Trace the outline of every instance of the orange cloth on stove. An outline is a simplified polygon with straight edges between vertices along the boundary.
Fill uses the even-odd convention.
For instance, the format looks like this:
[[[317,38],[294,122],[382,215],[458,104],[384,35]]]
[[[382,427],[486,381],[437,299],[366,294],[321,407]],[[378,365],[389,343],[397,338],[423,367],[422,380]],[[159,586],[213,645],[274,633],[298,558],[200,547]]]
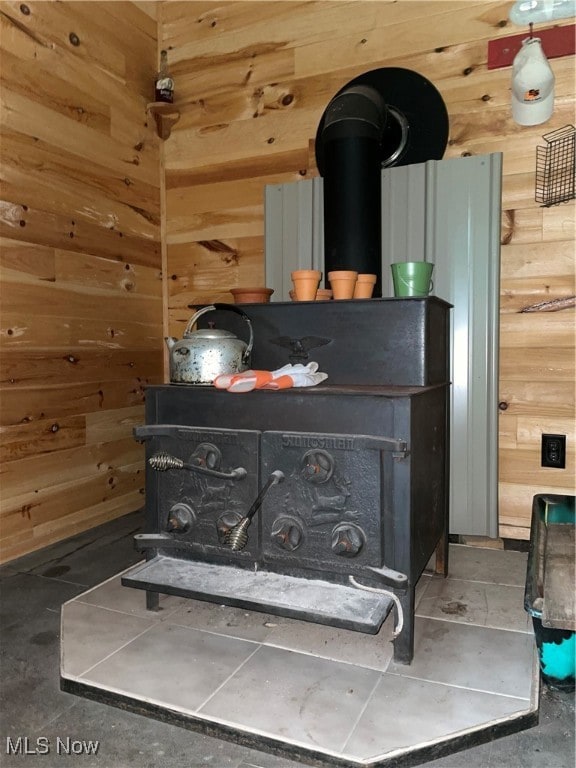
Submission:
[[[301,364],[288,364],[274,371],[256,370],[249,370],[236,374],[224,374],[215,378],[213,383],[216,388],[225,389],[230,392],[237,393],[249,392],[255,389],[263,389],[276,390],[294,387],[302,387],[313,386],[325,380],[329,375],[318,372],[318,363],[310,362],[305,366]]]

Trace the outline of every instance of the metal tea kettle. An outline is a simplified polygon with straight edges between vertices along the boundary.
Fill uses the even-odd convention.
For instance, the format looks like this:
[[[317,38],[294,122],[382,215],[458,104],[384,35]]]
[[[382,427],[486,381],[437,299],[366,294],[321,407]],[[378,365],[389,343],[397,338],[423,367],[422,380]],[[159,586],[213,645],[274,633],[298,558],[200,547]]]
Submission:
[[[169,365],[171,382],[180,384],[211,385],[216,377],[222,374],[232,374],[242,372],[248,368],[253,344],[253,331],[250,319],[240,308],[229,304],[214,304],[198,310],[191,318],[180,341],[172,337],[164,338],[170,352]],[[211,311],[224,309],[235,312],[247,323],[249,330],[249,339],[247,343],[238,338],[230,331],[213,328],[191,330],[195,323],[203,315]]]

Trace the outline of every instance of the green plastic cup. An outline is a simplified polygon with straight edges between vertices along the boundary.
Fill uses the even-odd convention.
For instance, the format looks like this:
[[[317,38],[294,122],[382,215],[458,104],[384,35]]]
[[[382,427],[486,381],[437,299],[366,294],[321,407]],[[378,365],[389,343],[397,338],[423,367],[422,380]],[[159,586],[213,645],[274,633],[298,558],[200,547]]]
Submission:
[[[424,297],[430,294],[433,287],[433,283],[431,279],[434,265],[424,261],[417,261],[415,262],[403,262],[391,264],[394,289],[394,295],[397,297]]]

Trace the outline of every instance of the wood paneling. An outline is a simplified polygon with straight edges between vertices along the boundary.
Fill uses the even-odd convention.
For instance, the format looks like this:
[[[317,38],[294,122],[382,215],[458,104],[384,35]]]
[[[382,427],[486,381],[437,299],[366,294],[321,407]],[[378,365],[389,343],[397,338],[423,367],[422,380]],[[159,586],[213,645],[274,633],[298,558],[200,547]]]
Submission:
[[[143,504],[143,448],[131,438],[134,425],[143,421],[144,387],[162,379],[162,284],[160,230],[160,142],[146,115],[157,58],[157,18],[131,3],[79,2],[0,3],[2,201],[0,205],[0,286],[2,306],[0,325],[0,417],[2,505],[0,511],[0,541],[5,561],[134,510]]]
[[[229,288],[264,283],[264,186],[317,175],[313,138],[327,101],[348,81],[370,68],[403,67],[419,71],[435,83],[451,115],[447,157],[502,151],[504,170],[502,210],[500,420],[500,534],[528,538],[532,495],[543,492],[574,493],[574,256],[575,204],[542,208],[534,202],[535,154],[544,134],[574,122],[574,56],[551,60],[557,83],[554,115],[546,125],[529,128],[515,125],[510,113],[510,68],[487,71],[487,41],[518,32],[507,20],[512,1],[460,0],[285,0],[202,2],[28,2],[28,15],[18,1],[0,2],[2,200],[0,204],[1,373],[2,500],[0,531],[4,559],[9,559],[138,508],[143,494],[142,450],[130,433],[143,414],[144,388],[162,378],[164,331],[180,336],[195,304],[231,298]],[[159,45],[168,49],[181,118],[163,145],[147,112]],[[541,432],[567,433],[567,470],[540,469],[539,446]]]
[[[502,535],[528,538],[532,496],[543,491],[574,493],[574,307],[569,303],[576,294],[574,283],[575,205],[570,203],[545,209],[534,202],[536,147],[544,143],[541,135],[574,122],[574,56],[551,60],[557,83],[554,115],[545,125],[528,128],[515,124],[510,113],[510,68],[487,71],[487,41],[519,32],[507,19],[512,2],[401,0],[397,2],[358,0],[351,2],[173,2],[161,4],[160,37],[168,50],[176,84],[176,101],[182,115],[165,147],[168,320],[171,334],[179,335],[190,314],[188,304],[230,299],[229,288],[263,282],[264,185],[316,175],[313,144],[318,122],[327,102],[348,81],[364,71],[381,67],[403,67],[419,71],[433,82],[445,100],[450,115],[450,138],[445,157],[502,152],[504,168],[502,214],[500,438],[500,519]],[[542,431],[568,434],[567,470],[540,469],[539,441]]]

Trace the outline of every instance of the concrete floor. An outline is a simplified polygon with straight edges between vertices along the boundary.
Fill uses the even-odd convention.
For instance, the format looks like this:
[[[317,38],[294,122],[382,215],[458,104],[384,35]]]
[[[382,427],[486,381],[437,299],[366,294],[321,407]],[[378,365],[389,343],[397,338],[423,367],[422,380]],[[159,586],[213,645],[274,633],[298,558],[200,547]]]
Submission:
[[[60,609],[62,604],[140,560],[141,556],[133,550],[132,536],[140,530],[143,515],[136,513],[21,559],[0,568],[0,674],[0,766],[11,768],[35,764],[47,767],[71,764],[102,768],[164,766],[171,768],[204,766],[239,768],[297,768],[298,763],[61,692],[59,687]],[[575,761],[574,736],[574,694],[561,694],[542,685],[539,726],[424,764],[431,768],[573,768]],[[99,742],[97,754],[89,754],[89,741]]]

